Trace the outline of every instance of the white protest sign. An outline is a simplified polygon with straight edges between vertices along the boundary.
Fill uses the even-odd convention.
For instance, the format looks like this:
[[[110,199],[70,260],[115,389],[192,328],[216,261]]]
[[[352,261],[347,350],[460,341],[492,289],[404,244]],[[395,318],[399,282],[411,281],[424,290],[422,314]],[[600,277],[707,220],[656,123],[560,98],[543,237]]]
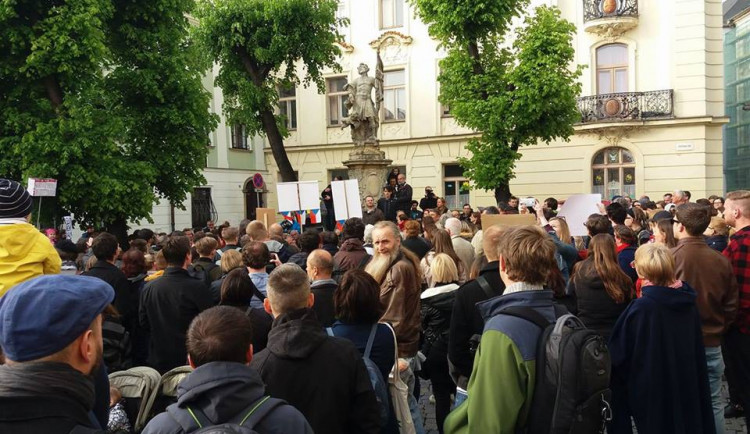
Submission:
[[[299,182],[277,183],[278,209],[279,212],[303,211],[321,208],[320,207],[319,190],[318,181],[303,181]]]
[[[319,185],[318,181],[302,181],[298,183],[300,207],[298,210],[305,210],[320,209],[321,205]]]
[[[53,197],[56,195],[57,179],[28,178],[28,186],[27,190],[31,196],[40,197],[44,196],[49,197]]]
[[[72,240],[73,234],[72,216],[64,216],[65,230],[67,238]]]
[[[568,197],[562,207],[557,216],[565,219],[570,231],[571,236],[585,236],[589,234],[585,224],[588,218],[592,214],[599,214],[599,209],[598,204],[601,203],[601,194],[580,194]]]
[[[353,217],[357,217],[362,218],[362,211],[358,180],[354,179],[343,181],[333,181],[331,185],[335,214],[336,221],[346,220]]]

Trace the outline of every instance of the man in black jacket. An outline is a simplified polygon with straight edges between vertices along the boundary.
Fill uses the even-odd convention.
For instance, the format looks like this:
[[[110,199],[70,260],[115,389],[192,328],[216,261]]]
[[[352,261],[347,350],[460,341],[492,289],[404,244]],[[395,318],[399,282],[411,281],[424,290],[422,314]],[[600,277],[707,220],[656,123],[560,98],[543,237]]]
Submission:
[[[218,306],[207,310],[196,317],[189,328],[187,340],[188,359],[191,367],[195,369],[179,385],[177,391],[177,402],[172,409],[153,418],[144,429],[143,434],[158,433],[181,433],[185,432],[169,411],[188,420],[192,419],[189,412],[201,412],[216,425],[240,419],[248,413],[247,421],[258,423],[249,427],[247,422],[241,426],[261,432],[312,433],[312,430],[302,414],[292,406],[273,398],[268,398],[264,385],[258,373],[248,366],[253,356],[251,320],[238,308],[227,306]]]
[[[406,183],[406,179],[405,174],[399,174],[397,179],[398,181],[396,189],[395,201],[396,203],[396,210],[400,210],[405,212],[408,216],[411,207],[411,203],[413,194],[413,190],[411,186]]]
[[[394,190],[392,186],[387,186],[383,188],[383,195],[379,200],[378,198],[377,207],[382,213],[385,219],[392,222],[396,222],[397,209],[397,205],[394,198]]]
[[[138,308],[139,304],[138,293],[134,291],[130,282],[122,271],[115,265],[115,261],[121,250],[114,235],[105,232],[98,235],[92,242],[92,251],[97,261],[84,275],[98,278],[108,283],[115,291],[114,305],[121,316],[122,324],[130,334],[134,336],[134,330],[138,320]]]
[[[256,355],[250,366],[259,372],[271,396],[283,399],[296,407],[305,416],[315,432],[333,434],[356,433],[379,433],[381,428],[377,401],[360,353],[349,340],[328,336],[312,310],[314,301],[307,274],[295,264],[282,264],[271,273],[268,284],[268,296],[264,301],[264,308],[275,317],[274,323],[268,338],[268,347]]]
[[[433,209],[437,207],[437,196],[433,193],[433,189],[428,185],[425,189],[425,196],[420,200],[419,207],[423,212],[429,209]]]
[[[167,266],[163,275],[145,286],[142,293],[139,314],[141,326],[151,334],[148,364],[163,374],[171,369],[186,364],[186,354],[185,339],[187,330],[191,322],[199,313],[213,306],[213,301],[210,291],[203,280],[192,276],[186,271],[191,261],[190,243],[188,238],[183,236],[173,236],[168,239],[162,250]]]
[[[325,327],[331,327],[335,321],[334,294],[338,287],[338,283],[332,278],[333,268],[333,258],[328,251],[320,249],[316,249],[307,257],[306,270],[311,282],[311,291],[314,296],[315,302],[312,308],[321,324]]]
[[[0,432],[19,434],[67,434],[75,429],[77,433],[104,433],[92,412],[97,402],[94,379],[101,366],[102,348],[102,312],[115,298],[111,286],[99,279],[85,276],[49,275],[29,280],[18,285],[0,299],[0,342],[5,354],[7,364],[0,366]]]
[[[496,296],[502,295],[505,287],[499,273],[498,248],[500,239],[504,229],[499,226],[491,226],[483,230],[483,249],[489,263],[481,269],[477,279],[467,282],[457,290],[452,313],[449,335],[448,358],[452,376],[457,385],[456,406],[466,398],[466,392],[473,367],[475,349],[470,342],[473,335],[483,334],[484,322],[476,306],[480,302]]]

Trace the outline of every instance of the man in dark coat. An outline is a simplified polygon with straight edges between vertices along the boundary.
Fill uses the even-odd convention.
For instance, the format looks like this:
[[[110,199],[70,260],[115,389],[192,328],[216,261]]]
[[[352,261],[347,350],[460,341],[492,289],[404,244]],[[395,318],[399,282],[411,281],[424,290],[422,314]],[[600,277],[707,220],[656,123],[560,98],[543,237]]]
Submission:
[[[73,431],[83,433],[105,433],[92,413],[97,403],[95,381],[102,357],[102,312],[113,300],[115,295],[110,285],[97,278],[84,276],[50,275],[35,278],[19,284],[0,299],[0,344],[4,351],[7,364],[0,366],[0,432],[19,434],[67,434]]]
[[[398,181],[396,189],[395,201],[396,203],[396,211],[400,210],[405,212],[408,216],[410,211],[413,192],[412,187],[408,184],[406,182],[405,174],[399,174],[397,179]]]
[[[338,252],[334,256],[334,266],[337,274],[343,275],[346,271],[357,268],[364,268],[364,266],[369,260],[369,255],[364,248],[364,234],[365,226],[363,220],[356,217],[347,220],[344,225],[341,235],[343,241]]]
[[[121,250],[115,236],[106,232],[100,234],[93,240],[92,247],[93,254],[98,259],[89,271],[82,273],[85,275],[98,278],[108,283],[115,290],[115,298],[114,305],[121,316],[122,324],[132,336],[138,320],[138,308],[139,304],[138,293],[134,291],[130,282],[123,272],[115,265],[115,261]]]
[[[396,223],[397,205],[393,196],[394,194],[394,189],[390,186],[386,186],[383,190],[383,197],[379,198],[377,204],[377,208],[383,213],[385,220],[387,220]]]
[[[458,388],[456,399],[458,404],[466,398],[466,392],[473,368],[474,356],[470,341],[473,335],[482,335],[484,328],[484,320],[475,304],[496,296],[502,295],[505,287],[499,273],[498,248],[503,229],[497,226],[491,226],[483,230],[483,247],[488,263],[480,270],[479,278],[468,282],[461,286],[456,292],[451,319],[449,334],[448,358],[452,376]],[[486,287],[482,286],[481,280],[487,283]]]
[[[264,385],[258,373],[248,366],[253,356],[251,320],[240,309],[228,306],[218,306],[200,313],[192,323],[188,332],[187,345],[189,363],[195,370],[180,383],[177,390],[177,402],[171,411],[190,418],[188,411],[200,411],[216,424],[232,421],[255,408],[248,421],[255,415],[258,422],[255,426],[245,426],[264,433],[313,433],[312,429],[299,411],[290,405],[267,396]],[[158,433],[181,434],[185,432],[168,411],[155,416],[144,429],[143,434]],[[261,412],[266,415],[262,417],[255,412]]]
[[[420,200],[419,207],[423,212],[428,209],[433,209],[437,207],[437,196],[433,193],[433,189],[428,185],[425,189],[425,196]]]
[[[204,280],[191,276],[187,269],[191,262],[190,243],[186,236],[173,236],[168,239],[162,250],[168,266],[162,276],[148,283],[143,289],[139,314],[140,324],[145,330],[150,331],[150,348],[148,360],[149,365],[163,374],[171,369],[186,364],[186,353],[185,340],[187,330],[191,322],[200,312],[213,306],[213,300],[209,289]]]
[[[380,433],[380,420],[377,401],[360,353],[349,340],[328,336],[311,308],[314,303],[307,274],[294,264],[283,264],[271,273],[268,284],[268,296],[264,301],[265,309],[274,316],[274,324],[268,338],[268,347],[253,358],[250,366],[259,372],[271,396],[284,399],[303,413],[315,432],[335,434],[352,433]]]
[[[329,252],[321,249],[316,249],[307,258],[307,263],[306,270],[311,282],[311,291],[314,296],[314,304],[312,308],[321,324],[325,327],[331,327],[336,320],[333,295],[338,287],[337,282],[332,278],[333,268],[333,259]]]

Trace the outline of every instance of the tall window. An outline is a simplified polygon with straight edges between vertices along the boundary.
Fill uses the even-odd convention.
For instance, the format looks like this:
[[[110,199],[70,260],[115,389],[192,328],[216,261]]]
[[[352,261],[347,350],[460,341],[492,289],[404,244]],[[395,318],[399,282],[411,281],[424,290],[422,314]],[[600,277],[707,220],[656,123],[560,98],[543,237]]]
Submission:
[[[234,124],[231,128],[231,149],[248,149],[248,145],[247,138],[246,129],[245,125],[241,124]]]
[[[403,26],[404,22],[404,0],[380,0],[380,24],[381,29],[399,27]]]
[[[468,180],[465,176],[463,168],[457,164],[449,164],[444,166],[444,182],[443,186],[444,196],[446,200],[446,206],[450,209],[460,209],[464,203],[469,203],[470,190]]]
[[[598,152],[594,157],[592,167],[593,193],[600,193],[604,199],[610,199],[616,195],[628,195],[633,199],[636,193],[635,176],[635,161],[630,151],[622,148],[612,147]]]
[[[203,187],[194,188],[191,198],[191,225],[195,228],[202,228],[206,226],[208,220],[215,220],[217,214],[212,201],[211,192],[211,188]]]
[[[279,87],[279,113],[285,118],[287,130],[293,130],[297,128],[296,90],[294,85],[286,87],[283,86]]]
[[[402,121],[406,119],[406,101],[405,74],[405,70],[396,70],[394,71],[388,71],[384,73],[384,89],[383,94],[384,98],[382,119],[387,122],[392,121]]]
[[[348,116],[348,111],[345,105],[345,103],[348,97],[348,93],[344,88],[347,82],[346,77],[336,77],[326,79],[326,84],[328,100],[328,126],[334,126],[341,125],[342,118]]]
[[[598,94],[602,94],[628,92],[628,53],[627,46],[623,44],[609,44],[598,48],[596,51],[597,75],[597,90]]]

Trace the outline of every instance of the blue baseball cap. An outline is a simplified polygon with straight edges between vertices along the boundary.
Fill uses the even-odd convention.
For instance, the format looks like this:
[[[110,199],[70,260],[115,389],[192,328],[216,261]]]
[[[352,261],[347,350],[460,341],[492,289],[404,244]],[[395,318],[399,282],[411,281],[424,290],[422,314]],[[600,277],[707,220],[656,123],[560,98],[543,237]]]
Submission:
[[[114,300],[114,290],[109,284],[96,277],[64,275],[44,275],[21,283],[10,289],[0,300],[0,345],[8,359],[19,362],[35,360],[57,353],[65,348],[87,330],[96,317]]]

